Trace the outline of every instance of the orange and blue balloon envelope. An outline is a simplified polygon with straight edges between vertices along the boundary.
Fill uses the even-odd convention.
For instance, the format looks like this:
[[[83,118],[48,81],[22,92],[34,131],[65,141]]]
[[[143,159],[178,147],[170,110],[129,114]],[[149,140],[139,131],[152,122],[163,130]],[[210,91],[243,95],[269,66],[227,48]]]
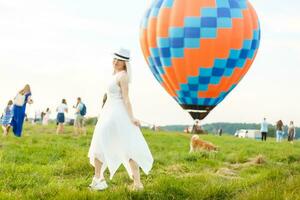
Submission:
[[[204,119],[213,108],[223,101],[226,96],[233,90],[248,71],[255,58],[260,42],[260,28],[258,18],[256,13],[249,1],[245,0],[155,0],[142,20],[140,38],[141,45],[144,56],[153,74],[157,80],[164,88],[184,109],[188,111],[194,119]]]

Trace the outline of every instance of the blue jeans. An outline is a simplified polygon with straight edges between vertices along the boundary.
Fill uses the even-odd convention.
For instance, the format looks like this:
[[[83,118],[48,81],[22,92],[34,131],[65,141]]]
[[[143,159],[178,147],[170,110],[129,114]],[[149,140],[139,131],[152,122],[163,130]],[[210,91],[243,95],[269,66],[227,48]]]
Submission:
[[[277,142],[281,142],[282,141],[284,132],[279,130],[277,130],[276,133],[276,140]]]

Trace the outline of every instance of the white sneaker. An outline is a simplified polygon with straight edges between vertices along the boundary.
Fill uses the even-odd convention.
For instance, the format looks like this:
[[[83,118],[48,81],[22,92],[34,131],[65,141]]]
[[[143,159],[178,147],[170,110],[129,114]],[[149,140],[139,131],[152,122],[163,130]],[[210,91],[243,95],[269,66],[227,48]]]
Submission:
[[[91,184],[90,185],[91,189],[94,190],[98,190],[96,191],[100,190],[104,190],[108,188],[108,186],[105,180],[98,180],[94,178],[93,179],[93,180]]]
[[[96,183],[96,178],[94,176],[91,183],[89,186],[90,188],[95,187]]]

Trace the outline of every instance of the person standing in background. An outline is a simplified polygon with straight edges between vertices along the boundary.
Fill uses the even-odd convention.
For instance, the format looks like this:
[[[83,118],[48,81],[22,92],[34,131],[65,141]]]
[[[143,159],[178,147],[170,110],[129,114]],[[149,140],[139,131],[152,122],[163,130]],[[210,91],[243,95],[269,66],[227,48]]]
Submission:
[[[198,134],[202,133],[202,130],[199,123],[199,120],[196,120],[192,128],[192,134]]]
[[[218,135],[221,136],[222,136],[223,132],[223,129],[221,127],[218,131]]]
[[[37,124],[41,124],[43,115],[43,112],[39,111],[41,110],[36,110],[35,113],[34,123]]]
[[[261,135],[261,139],[262,141],[266,141],[268,130],[268,124],[266,120],[266,118],[264,118],[261,124],[261,131],[260,129]]]
[[[42,124],[44,125],[48,125],[50,117],[51,112],[49,108],[47,108],[45,112],[43,117],[43,121]]]
[[[282,121],[283,120],[279,120],[276,124],[276,140],[277,142],[281,142],[284,134],[284,125]]]
[[[86,135],[86,131],[84,122],[85,122],[84,116],[86,115],[86,107],[84,103],[82,101],[80,97],[78,97],[76,106],[74,106],[72,107],[76,109],[75,114],[74,129],[74,133],[77,137],[80,134]]]
[[[64,131],[65,114],[66,113],[68,113],[68,108],[67,103],[65,99],[62,99],[62,100],[61,104],[57,107],[56,112],[57,110],[57,129],[56,133],[58,134],[62,134]]]
[[[4,111],[3,117],[1,121],[3,132],[3,136],[7,136],[9,132],[10,128],[10,124],[13,116],[13,101],[11,100],[10,99]]]
[[[291,121],[288,127],[288,141],[291,143],[293,143],[294,137],[295,139],[296,129],[294,125],[294,123],[295,122]]]
[[[24,120],[25,118],[26,105],[28,104],[32,104],[33,102],[33,100],[31,98],[32,93],[31,92],[30,85],[27,84],[23,89],[19,91],[14,100],[13,113],[13,117],[11,123],[12,128],[13,126],[13,131],[15,135],[16,136],[20,138],[22,133]]]

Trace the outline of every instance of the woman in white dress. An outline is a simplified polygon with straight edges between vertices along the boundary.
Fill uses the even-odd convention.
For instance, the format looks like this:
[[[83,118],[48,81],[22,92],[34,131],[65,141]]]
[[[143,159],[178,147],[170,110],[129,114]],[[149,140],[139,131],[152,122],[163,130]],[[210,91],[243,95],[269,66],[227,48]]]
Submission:
[[[44,125],[48,125],[49,124],[49,120],[50,118],[51,112],[49,108],[47,108],[44,114],[42,124]]]
[[[110,174],[110,179],[112,179],[115,173],[121,164],[123,164],[131,179],[133,179],[133,189],[138,190],[143,189],[143,185],[140,180],[140,175],[139,168],[141,168],[147,175],[152,168],[153,160],[152,155],[146,142],[139,128],[140,122],[134,118],[131,105],[128,94],[128,85],[131,79],[130,67],[129,63],[130,53],[127,49],[121,49],[114,54],[113,65],[114,71],[111,82],[108,87],[107,96],[107,100],[103,108],[97,124],[95,128],[88,155],[91,165],[93,165],[95,169],[95,174],[91,183],[90,186],[93,190],[103,190],[108,187],[103,174],[106,168],[108,167]]]

